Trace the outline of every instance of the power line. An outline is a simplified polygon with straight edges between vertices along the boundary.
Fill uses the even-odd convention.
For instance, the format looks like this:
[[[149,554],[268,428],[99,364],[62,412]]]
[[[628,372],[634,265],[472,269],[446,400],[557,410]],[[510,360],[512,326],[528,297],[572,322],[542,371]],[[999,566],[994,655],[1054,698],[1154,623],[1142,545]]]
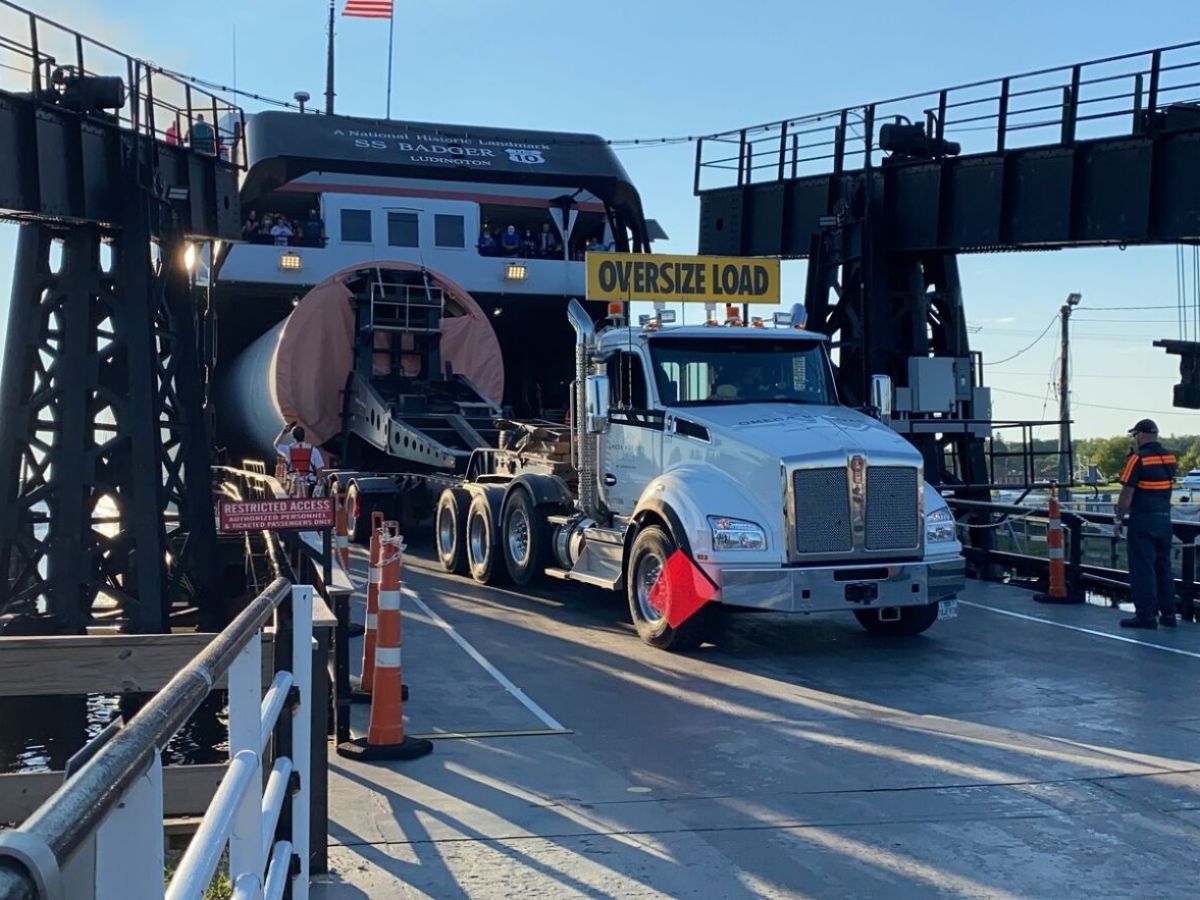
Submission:
[[[990,364],[994,366],[999,365],[1017,358],[1032,348],[1043,339],[1058,319],[1058,315],[1056,313],[1050,320],[1043,332],[1028,345],[1009,357]]]
[[[1184,414],[1188,411],[1178,409],[1170,411],[1158,410],[1147,410],[1143,408],[1133,408],[1091,403],[1074,400],[1071,401],[1076,405],[1115,411],[1139,413],[1144,415],[1148,413],[1156,415],[1179,415]],[[1043,400],[1042,396],[993,386],[992,390],[1002,393],[1038,400]]]
[[[1163,376],[1151,375],[1134,375],[1095,373],[1083,373],[1081,374],[1072,372],[1072,378],[1079,378],[1117,379],[1121,380],[1134,379],[1163,381]],[[1043,377],[1045,373],[1032,371],[1005,370],[1001,374],[1005,375],[1022,376],[1032,376]]]

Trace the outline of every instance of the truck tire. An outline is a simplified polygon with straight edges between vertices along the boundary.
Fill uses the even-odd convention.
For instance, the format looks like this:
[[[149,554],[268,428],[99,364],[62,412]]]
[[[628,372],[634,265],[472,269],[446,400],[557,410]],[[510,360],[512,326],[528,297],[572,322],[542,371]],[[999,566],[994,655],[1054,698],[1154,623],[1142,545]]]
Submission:
[[[438,557],[444,569],[449,573],[462,575],[467,573],[466,534],[466,525],[467,513],[471,498],[469,492],[462,488],[452,487],[444,490],[439,498],[435,518],[435,540]]]
[[[347,533],[350,541],[364,547],[369,546],[372,513],[374,509],[374,504],[371,495],[359,492],[356,485],[352,484],[347,493]]]
[[[517,586],[526,586],[538,580],[544,573],[544,562],[549,542],[549,528],[542,511],[536,507],[529,492],[521,487],[510,492],[502,513],[501,541],[505,564],[509,575]]]
[[[497,504],[488,491],[479,491],[474,493],[468,508],[465,527],[466,554],[469,573],[476,582],[487,585],[500,583],[506,574],[498,537],[497,518]]]
[[[900,608],[900,619],[886,621],[880,619],[880,609],[855,610],[854,614],[861,626],[869,633],[890,636],[913,636],[924,632],[938,620],[939,604],[935,602],[931,604]]]
[[[625,580],[632,621],[641,639],[650,646],[671,651],[694,649],[704,641],[710,610],[706,608],[700,610],[677,628],[672,628],[648,600],[649,592],[666,562],[677,548],[669,534],[658,525],[650,525],[641,530],[635,538],[628,557]]]

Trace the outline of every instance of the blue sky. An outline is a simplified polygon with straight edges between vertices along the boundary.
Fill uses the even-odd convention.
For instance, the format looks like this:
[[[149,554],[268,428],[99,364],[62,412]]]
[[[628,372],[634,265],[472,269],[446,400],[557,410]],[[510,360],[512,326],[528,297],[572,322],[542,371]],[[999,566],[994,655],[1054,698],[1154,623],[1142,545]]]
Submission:
[[[603,3],[473,0],[398,0],[393,115],[412,120],[597,132],[614,139],[706,133],[897,95],[1153,47],[1200,36],[1179,31],[1194,18],[1194,0],[1156,0],[1152,16],[1147,5],[1101,0],[986,4],[921,0],[818,4],[778,0],[609,0]],[[1006,358],[1034,340],[1072,290],[1085,295],[1073,333],[1075,436],[1109,435],[1128,428],[1143,410],[1155,416],[1164,432],[1200,432],[1200,417],[1170,407],[1177,362],[1151,345],[1153,338],[1178,336],[1174,307],[1176,299],[1175,249],[1167,247],[973,256],[960,264],[974,347],[991,360]],[[209,0],[203,4],[138,0],[27,0],[30,8],[165,66],[224,82],[233,81],[233,33],[236,26],[238,87],[285,99],[301,88],[318,100],[324,89],[325,0]],[[625,150],[621,158],[641,190],[648,214],[658,219],[673,239],[660,250],[687,253],[696,250],[698,202],[692,195],[692,146]],[[387,24],[338,17],[338,111],[379,117],[384,113]],[[1014,361],[989,372],[997,418],[1052,418],[1055,403],[1045,401],[1057,347],[1053,333]],[[6,321],[15,228],[0,225],[0,332]],[[801,298],[804,266],[785,265],[789,301]],[[1137,311],[1087,311],[1087,306],[1138,306]]]

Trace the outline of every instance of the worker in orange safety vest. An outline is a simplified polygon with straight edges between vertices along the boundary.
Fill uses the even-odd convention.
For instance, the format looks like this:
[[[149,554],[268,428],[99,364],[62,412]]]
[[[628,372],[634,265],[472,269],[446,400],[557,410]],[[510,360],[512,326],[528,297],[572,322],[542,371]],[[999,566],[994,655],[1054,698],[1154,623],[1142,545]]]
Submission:
[[[316,481],[318,471],[326,466],[320,449],[305,441],[306,434],[304,428],[292,422],[285,426],[276,439],[275,446],[278,454],[284,459],[289,472],[303,476],[310,484]]]

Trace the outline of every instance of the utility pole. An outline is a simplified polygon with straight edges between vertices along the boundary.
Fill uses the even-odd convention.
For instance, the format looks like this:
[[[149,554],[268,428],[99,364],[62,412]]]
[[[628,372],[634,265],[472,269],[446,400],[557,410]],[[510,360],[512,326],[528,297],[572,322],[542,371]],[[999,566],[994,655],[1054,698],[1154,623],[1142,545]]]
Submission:
[[[335,0],[330,0],[329,7],[328,35],[327,68],[326,89],[325,94],[326,106],[325,111],[327,115],[332,115],[334,111],[334,43],[335,9]]]
[[[1069,375],[1069,322],[1072,309],[1082,301],[1082,295],[1078,293],[1070,293],[1061,309],[1061,333],[1059,395],[1060,405],[1059,411],[1060,423],[1058,481],[1058,493],[1060,501],[1068,501],[1070,497],[1070,485],[1073,479],[1070,422]]]

